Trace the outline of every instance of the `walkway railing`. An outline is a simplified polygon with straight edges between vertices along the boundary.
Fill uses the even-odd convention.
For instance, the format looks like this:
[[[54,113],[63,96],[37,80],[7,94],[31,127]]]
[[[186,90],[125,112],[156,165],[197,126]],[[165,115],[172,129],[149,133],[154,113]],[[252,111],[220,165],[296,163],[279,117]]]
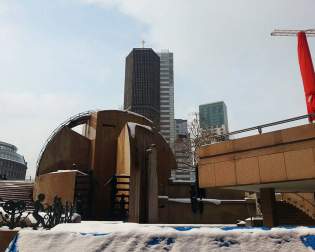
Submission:
[[[259,134],[262,134],[263,133],[263,129],[266,128],[270,127],[284,124],[301,120],[310,118],[311,117],[315,117],[315,114],[307,114],[305,115],[304,115],[287,119],[273,122],[252,127],[246,128],[241,130],[233,131],[229,133],[220,135],[215,135],[211,136],[211,129],[207,130],[205,130],[209,132],[210,138],[212,141],[208,144],[213,143],[228,140],[230,136],[257,130]]]

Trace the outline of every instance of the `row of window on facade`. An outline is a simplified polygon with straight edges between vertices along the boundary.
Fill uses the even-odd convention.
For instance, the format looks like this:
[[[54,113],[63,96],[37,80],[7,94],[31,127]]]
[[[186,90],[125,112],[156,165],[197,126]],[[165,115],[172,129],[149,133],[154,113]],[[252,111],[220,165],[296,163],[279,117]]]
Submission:
[[[6,168],[20,167],[20,164],[15,164],[17,163],[10,161],[13,159],[9,160],[1,160],[0,158],[0,168],[3,168],[1,167],[5,168],[8,167]]]
[[[25,171],[17,170],[13,170],[1,169],[0,167],[0,175],[4,176],[9,179],[12,178],[21,178],[25,176]]]

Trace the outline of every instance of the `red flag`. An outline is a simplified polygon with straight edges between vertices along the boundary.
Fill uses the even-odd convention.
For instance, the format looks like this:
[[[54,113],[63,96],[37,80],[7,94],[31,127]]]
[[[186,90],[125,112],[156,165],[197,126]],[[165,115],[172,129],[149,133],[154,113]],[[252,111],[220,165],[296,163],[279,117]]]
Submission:
[[[306,100],[308,114],[311,114],[315,113],[315,76],[314,69],[312,61],[312,59],[307,40],[305,33],[306,32],[299,32],[298,35],[298,54],[299,62],[304,88]],[[315,121],[315,116],[311,116],[310,115],[309,120],[311,123],[314,119]]]

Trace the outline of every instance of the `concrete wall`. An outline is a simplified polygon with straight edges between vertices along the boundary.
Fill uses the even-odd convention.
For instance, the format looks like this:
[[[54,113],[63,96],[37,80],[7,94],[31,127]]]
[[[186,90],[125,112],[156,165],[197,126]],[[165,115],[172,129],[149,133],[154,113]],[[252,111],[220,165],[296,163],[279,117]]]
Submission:
[[[127,125],[125,125],[120,134],[117,141],[118,142],[117,147],[117,156],[116,171],[116,175],[125,175],[130,176],[131,156],[130,142],[129,135],[129,130]]]
[[[199,168],[199,183],[200,187],[218,187],[269,183],[309,179],[315,178],[315,125],[309,124],[301,126],[283,130],[276,131],[264,134],[247,137],[206,146],[201,148],[199,152],[200,157]]]
[[[153,143],[156,151],[156,177],[158,190],[157,195],[167,195],[168,185],[168,181],[170,177],[171,169],[177,168],[175,158],[169,146],[160,134],[154,131],[151,131],[146,128],[140,126],[136,126],[134,136],[130,138],[132,158],[131,163],[130,196],[129,221],[140,222],[144,223],[148,222],[148,213],[149,191],[148,179],[149,163],[147,150],[151,148]]]
[[[193,214],[191,207],[191,204],[171,201],[161,198],[159,200],[159,219],[160,223],[166,223],[185,224],[189,223],[194,224],[216,224],[220,223],[225,224],[235,224],[237,220],[244,219],[250,216],[254,216],[256,211],[255,208],[255,204],[251,203],[247,203],[244,201],[245,193],[241,191],[225,189],[211,188],[207,188],[205,191],[205,198],[224,200],[221,205],[215,205],[204,201],[204,208],[202,213],[198,212]],[[169,182],[168,189],[168,195],[169,199],[176,199],[181,198],[190,199],[190,183],[179,183]]]
[[[117,140],[121,131],[127,122],[133,122],[145,125],[152,126],[152,122],[141,116],[123,111],[111,110],[101,111],[97,112],[96,136],[93,149],[93,161],[91,166],[93,170],[94,183],[93,194],[93,214],[96,218],[103,219],[108,217],[110,213],[109,211],[110,201],[110,193],[111,187],[103,185],[116,173],[117,151]]]
[[[44,204],[52,205],[55,196],[61,197],[63,204],[67,203],[65,202],[73,203],[74,198],[75,194],[75,184],[77,172],[71,171],[67,172],[55,173],[50,173],[46,174],[36,177],[33,193],[33,200],[35,201],[40,193],[45,194],[45,199]]]
[[[206,198],[218,199],[233,200],[243,200],[245,197],[245,192],[236,190],[225,189],[213,188],[206,188],[205,190]],[[171,182],[170,180],[168,187],[168,196],[171,198],[189,198],[190,196],[190,192],[191,188],[189,183],[185,183]]]
[[[248,204],[244,203],[238,203],[232,202],[228,203],[224,203],[217,205],[210,203],[204,202],[204,208],[202,213],[193,213],[191,208],[191,204],[168,201],[168,203],[160,201],[160,207],[164,206],[162,209],[160,208],[160,223],[185,224],[235,224],[239,220],[243,220],[249,217],[255,212],[255,204],[251,203]]]
[[[46,173],[53,172],[59,170],[69,170],[74,169],[73,165],[75,162],[75,169],[79,170],[83,172],[88,172],[91,166],[90,153],[91,141],[87,138],[81,135],[66,126],[61,129],[46,147],[44,151],[37,171],[37,175],[41,175]]]

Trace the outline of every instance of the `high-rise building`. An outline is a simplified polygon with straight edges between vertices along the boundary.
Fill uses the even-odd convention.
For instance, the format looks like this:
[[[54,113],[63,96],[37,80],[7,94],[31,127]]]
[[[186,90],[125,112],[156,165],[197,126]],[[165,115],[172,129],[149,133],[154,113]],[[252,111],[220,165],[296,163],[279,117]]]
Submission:
[[[228,123],[227,112],[227,108],[224,102],[220,100],[220,102],[205,104],[199,106],[199,115],[200,127],[203,129],[207,129],[218,135],[220,135],[228,133]]]
[[[191,182],[195,181],[195,172],[192,166],[192,157],[190,152],[189,137],[187,124],[187,120],[179,119],[175,119],[176,131],[176,137],[174,147],[175,156],[177,164],[177,169],[172,171],[172,175],[171,178],[176,181],[184,181]]]
[[[150,48],[134,48],[126,58],[125,77],[124,104],[124,109],[135,112],[144,116],[153,121],[158,128],[160,124],[160,57]]]
[[[174,87],[173,64],[173,53],[166,50],[159,53],[160,59],[160,132],[169,144],[174,152],[175,133],[174,110]]]

